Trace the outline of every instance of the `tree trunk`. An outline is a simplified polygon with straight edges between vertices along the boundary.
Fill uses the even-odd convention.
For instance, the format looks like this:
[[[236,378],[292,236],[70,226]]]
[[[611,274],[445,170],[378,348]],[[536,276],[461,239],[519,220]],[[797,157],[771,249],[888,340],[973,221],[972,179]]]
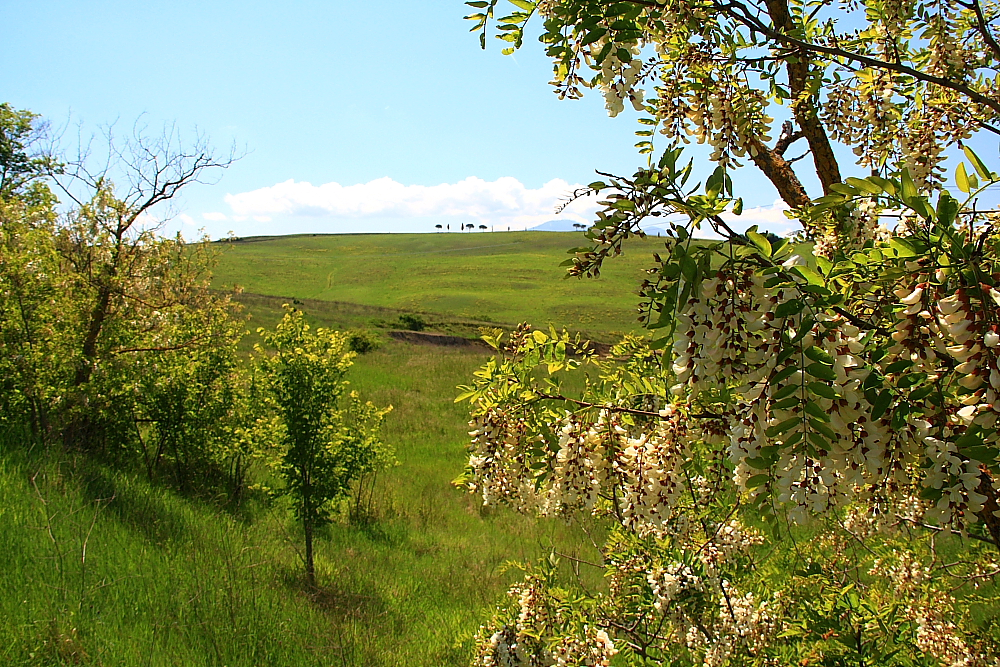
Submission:
[[[79,387],[89,381],[93,368],[93,363],[96,358],[97,348],[97,342],[108,314],[110,303],[111,292],[110,287],[106,286],[101,289],[97,303],[91,313],[90,320],[82,348],[82,358],[74,379],[74,386]]]
[[[303,522],[305,535],[305,554],[306,582],[309,589],[315,589],[316,585],[313,546],[313,521],[311,517],[306,517]]]
[[[303,512],[302,516],[305,539],[305,556],[306,582],[309,589],[315,589],[316,585],[313,543],[315,513],[312,501],[311,482],[308,469],[304,471],[302,493],[302,506]]]
[[[817,101],[815,94],[809,91],[809,83],[811,63],[807,53],[801,52],[795,54],[795,61],[788,61],[786,65],[789,89],[793,98],[792,109],[796,122],[809,145],[817,175],[826,195],[831,192],[829,186],[842,180],[838,164],[826,131],[818,116],[816,107]],[[793,32],[794,26],[786,0],[766,0],[767,9],[775,28],[785,33]]]
[[[765,175],[777,189],[780,197],[792,208],[797,208],[807,205],[811,200],[804,187],[795,174],[790,163],[775,151],[769,148],[762,142],[755,138],[750,143],[751,157],[755,164]]]

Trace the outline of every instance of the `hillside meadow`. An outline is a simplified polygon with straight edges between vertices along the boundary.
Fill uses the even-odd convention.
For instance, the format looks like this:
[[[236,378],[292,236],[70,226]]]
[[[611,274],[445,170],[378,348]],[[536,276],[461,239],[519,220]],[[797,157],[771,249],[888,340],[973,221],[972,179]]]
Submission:
[[[27,433],[5,432],[0,447],[0,550],[7,564],[0,573],[0,664],[133,666],[352,665],[467,665],[473,637],[519,572],[511,564],[560,553],[567,569],[576,561],[599,561],[602,526],[533,520],[504,510],[482,508],[481,501],[450,485],[466,462],[468,405],[454,403],[457,388],[490,356],[482,346],[414,345],[393,340],[383,332],[379,349],[357,357],[349,375],[352,387],[377,404],[395,407],[385,422],[384,438],[395,447],[399,465],[381,474],[359,517],[345,516],[324,530],[317,546],[318,589],[310,592],[302,583],[301,531],[283,502],[256,491],[236,507],[208,491],[182,493],[168,483],[149,480],[143,473],[76,454],[29,447]],[[421,312],[432,328],[474,336],[477,325],[538,319],[560,326],[559,313],[584,308],[594,320],[570,322],[566,326],[587,324],[607,336],[627,328],[633,301],[609,296],[640,276],[644,261],[638,252],[628,254],[600,281],[565,281],[557,265],[575,239],[572,234],[496,234],[407,236],[297,237],[238,242],[224,248],[218,271],[218,284],[242,283],[250,293],[243,297],[251,328],[276,322],[282,301],[293,300],[319,324],[341,328],[386,327],[403,312]],[[601,571],[573,567],[592,590],[604,585]],[[258,467],[256,482],[273,481]]]
[[[395,318],[399,311],[421,313],[441,330],[475,336],[476,326],[493,323],[512,326],[524,320],[542,328],[552,325],[582,332],[594,339],[609,342],[637,327],[635,293],[662,242],[654,236],[628,242],[622,255],[607,263],[600,279],[566,279],[560,263],[569,257],[567,250],[586,241],[580,233],[530,231],[415,234],[296,235],[283,237],[255,237],[220,243],[224,248],[214,275],[219,288],[241,286],[248,303],[257,298],[256,311],[268,321],[277,319],[281,299],[313,305],[305,311],[324,311],[327,321],[342,328],[371,326]],[[259,294],[280,299],[258,299]]]

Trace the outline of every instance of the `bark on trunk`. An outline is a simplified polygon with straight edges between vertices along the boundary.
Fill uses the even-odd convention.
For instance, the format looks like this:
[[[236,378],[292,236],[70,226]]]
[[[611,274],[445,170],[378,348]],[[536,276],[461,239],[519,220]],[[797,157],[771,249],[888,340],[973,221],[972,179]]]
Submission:
[[[815,95],[808,90],[811,64],[809,57],[804,51],[795,54],[795,62],[788,62],[786,66],[790,93],[794,99],[792,109],[796,122],[809,145],[817,175],[826,195],[831,192],[829,185],[842,181],[838,163],[824,127],[817,114],[817,100]],[[786,0],[766,0],[766,6],[774,27],[786,33],[791,32],[794,27]]]
[[[761,170],[777,189],[780,197],[793,209],[807,205],[811,200],[808,194],[791,167],[791,163],[756,138],[751,141],[752,152],[751,157],[756,166]]]
[[[307,586],[311,589],[316,588],[313,546],[313,530],[312,519],[307,517],[304,521],[305,541],[305,554],[306,580]]]
[[[93,363],[96,358],[97,348],[97,342],[108,314],[110,303],[111,290],[106,287],[101,290],[97,303],[91,313],[90,321],[85,339],[82,348],[82,358],[74,379],[74,386],[79,387],[89,381],[93,370]]]

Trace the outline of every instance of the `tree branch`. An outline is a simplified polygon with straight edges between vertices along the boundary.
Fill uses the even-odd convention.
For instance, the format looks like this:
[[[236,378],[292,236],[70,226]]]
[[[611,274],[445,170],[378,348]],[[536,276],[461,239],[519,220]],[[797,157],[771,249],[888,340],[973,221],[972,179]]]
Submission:
[[[862,64],[868,67],[886,70],[909,76],[926,83],[930,83],[959,93],[980,104],[1000,114],[1000,101],[991,98],[965,85],[946,78],[926,73],[898,62],[887,61],[863,54],[857,53],[838,47],[812,43],[792,36],[761,21],[753,13],[745,4],[736,0],[710,0],[712,7],[750,30],[761,34],[788,47],[814,54],[821,54]],[[630,0],[635,4],[660,10],[664,7],[655,0]]]

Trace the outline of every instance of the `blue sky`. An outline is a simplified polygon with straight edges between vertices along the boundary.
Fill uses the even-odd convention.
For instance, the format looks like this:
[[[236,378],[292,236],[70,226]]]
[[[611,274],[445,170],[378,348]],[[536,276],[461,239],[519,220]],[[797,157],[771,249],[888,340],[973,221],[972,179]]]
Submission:
[[[249,152],[211,185],[194,185],[177,201],[174,225],[192,237],[202,227],[212,236],[313,232],[432,231],[434,224],[486,223],[492,226],[527,226],[552,218],[552,204],[573,185],[594,181],[594,169],[630,174],[642,161],[633,148],[634,113],[608,119],[597,93],[578,101],[559,101],[548,86],[552,68],[536,42],[511,57],[502,55],[495,39],[484,52],[462,17],[469,9],[453,0],[360,2],[146,1],[38,1],[4,4],[0,12],[0,57],[6,66],[0,77],[1,100],[40,113],[58,127],[71,121],[89,132],[114,121],[118,130],[129,130],[137,117],[153,129],[172,121],[190,136],[197,127],[223,152],[234,142]],[[735,180],[749,207],[770,207],[777,198],[772,186],[753,169],[743,169]],[[589,210],[579,205],[568,216],[585,220]]]

